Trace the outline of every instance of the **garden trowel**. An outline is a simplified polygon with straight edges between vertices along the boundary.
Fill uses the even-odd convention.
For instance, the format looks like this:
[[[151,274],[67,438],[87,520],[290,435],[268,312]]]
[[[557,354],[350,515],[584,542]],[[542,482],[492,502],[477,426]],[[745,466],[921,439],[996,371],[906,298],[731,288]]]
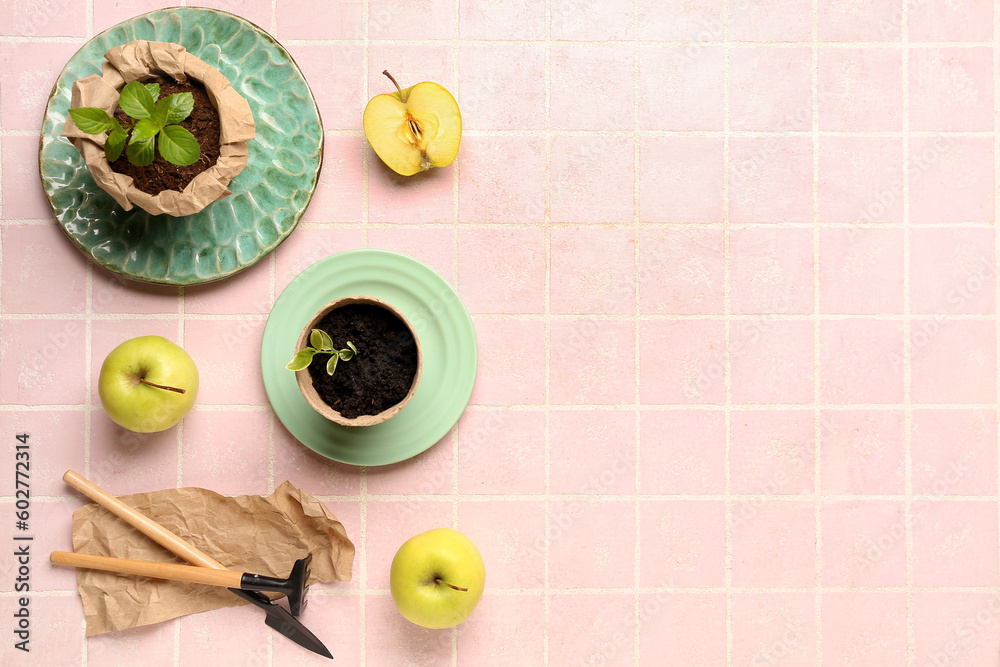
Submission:
[[[214,570],[228,570],[223,565],[159,524],[98,487],[74,471],[67,471],[63,478],[68,484],[98,504],[116,515],[165,548],[193,565]],[[265,621],[268,626],[307,649],[331,659],[332,655],[322,642],[286,609],[256,590],[242,590],[238,588],[228,588],[235,594],[263,609],[267,614]]]

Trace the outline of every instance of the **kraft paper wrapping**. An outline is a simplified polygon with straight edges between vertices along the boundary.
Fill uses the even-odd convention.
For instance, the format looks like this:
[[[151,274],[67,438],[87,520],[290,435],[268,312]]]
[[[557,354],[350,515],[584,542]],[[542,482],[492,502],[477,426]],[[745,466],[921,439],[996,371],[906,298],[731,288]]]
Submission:
[[[313,554],[308,583],[351,580],[355,549],[344,528],[324,504],[286,481],[268,497],[252,496],[227,497],[202,488],[171,489],[120,497],[124,502],[149,517],[232,570],[286,578],[295,560]],[[87,636],[165,621],[186,614],[249,603],[224,588],[154,579],[78,568],[78,589],[83,602]],[[73,516],[73,544],[75,552],[132,559],[188,564],[112,513],[92,503],[77,510]]]
[[[182,216],[196,213],[215,200],[229,195],[228,184],[248,163],[248,142],[255,137],[255,123],[249,104],[231,85],[228,79],[219,71],[188,52],[179,44],[139,40],[115,47],[106,53],[101,75],[94,74],[77,81],[72,86],[71,108],[98,107],[114,115],[121,89],[129,82],[166,74],[183,83],[190,77],[202,83],[219,114],[221,127],[220,156],[216,164],[195,177],[182,191],[167,190],[153,196],[132,186],[132,177],[116,173],[110,167],[104,149],[107,134],[91,135],[81,132],[68,115],[62,135],[68,137],[83,157],[97,184],[106,191],[127,211],[136,205],[154,215],[163,214]]]

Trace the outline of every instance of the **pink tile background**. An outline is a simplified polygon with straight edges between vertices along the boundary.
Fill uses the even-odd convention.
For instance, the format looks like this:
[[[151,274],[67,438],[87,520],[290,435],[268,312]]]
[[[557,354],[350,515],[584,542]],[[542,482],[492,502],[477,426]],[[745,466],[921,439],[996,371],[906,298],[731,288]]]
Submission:
[[[138,284],[89,264],[53,222],[37,176],[37,135],[50,86],[68,58],[96,33],[139,13],[177,3],[166,0],[12,0],[0,7],[0,425],[12,464],[15,433],[29,432],[32,445],[32,653],[25,656],[0,643],[1,664],[175,665],[317,665],[324,662],[270,632],[245,633],[259,618],[254,609],[229,609],[87,639],[73,572],[46,564],[47,551],[70,547],[71,514],[82,502],[59,478],[70,468],[118,494],[196,484],[227,494],[268,493],[286,479],[317,496],[340,517],[358,548],[352,582],[314,586],[303,621],[328,643],[340,665],[831,665],[1000,667],[1000,549],[997,382],[997,199],[1000,78],[997,2],[617,0],[421,0],[215,0],[191,3],[236,12],[276,35],[300,64],[317,98],[327,133],[320,185],[302,223],[273,256],[229,281],[184,289]],[[423,260],[455,287],[472,315],[479,348],[479,370],[469,409],[439,443],[406,462],[366,470],[327,460],[304,447],[276,420],[263,389],[258,355],[264,324],[276,297],[303,268],[335,252],[361,247],[391,249]],[[198,406],[179,428],[141,436],[114,426],[101,408],[95,385],[103,358],[121,340],[154,332],[184,345],[202,370]],[[404,539],[439,525],[456,527],[476,542],[487,565],[487,593],[473,616],[454,631],[424,631],[401,618],[389,597],[388,564]],[[402,179],[383,166],[363,136],[361,115],[368,97],[391,89],[383,68],[404,82],[439,81],[456,95],[464,117],[463,145],[454,166]],[[0,473],[0,515],[14,515],[13,466]],[[0,630],[9,633],[15,600],[7,577]],[[0,570],[15,571],[6,547]]]
[[[900,663],[906,659],[907,643],[904,639],[906,632],[906,613],[907,605],[904,594],[891,592],[853,594],[841,593],[832,593],[825,595],[822,602],[823,632],[824,637],[831,633],[831,639],[823,643],[823,660],[832,664],[840,664],[851,661],[860,664],[883,665]]]
[[[656,665],[667,654],[686,664],[722,664],[726,661],[727,649],[727,602],[725,594],[712,593],[665,592],[661,590],[641,595],[639,627],[640,639],[640,665]]]
[[[734,130],[771,130],[800,131],[811,127],[812,101],[811,51],[805,48],[771,49],[748,48],[738,50],[731,54],[730,69],[730,127]]]
[[[902,129],[903,96],[902,65],[900,51],[892,48],[827,48],[820,52],[818,73],[820,126],[822,130],[845,131],[886,131]]]
[[[733,661],[738,664],[751,664],[755,661],[764,663],[777,661],[792,665],[816,665],[816,640],[818,633],[815,622],[814,600],[809,594],[794,593],[762,592],[734,594],[732,602],[733,636]]]
[[[811,314],[815,308],[815,290],[812,279],[815,265],[813,236],[810,230],[795,228],[771,228],[749,227],[732,230],[729,235],[730,249],[730,307],[732,312],[745,315]]]
[[[732,412],[730,466],[732,491],[741,494],[796,495],[811,493],[814,487],[815,442],[813,412],[804,410],[755,410]]]
[[[818,37],[822,40],[853,42],[870,41],[895,41],[900,38],[901,28],[901,9],[902,3],[898,0],[886,0],[861,4],[855,3],[851,0],[820,0],[819,5]]]

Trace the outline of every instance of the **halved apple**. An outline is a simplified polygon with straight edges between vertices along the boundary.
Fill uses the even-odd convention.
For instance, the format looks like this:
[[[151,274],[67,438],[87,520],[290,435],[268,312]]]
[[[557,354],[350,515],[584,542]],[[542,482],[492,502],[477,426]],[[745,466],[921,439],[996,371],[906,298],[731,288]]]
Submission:
[[[462,127],[461,114],[456,100],[444,87],[432,82],[423,82],[402,90],[389,72],[383,71],[396,87],[398,92],[378,95],[369,101],[363,116],[364,132],[370,144],[386,165],[399,174],[409,176],[433,167],[444,167],[451,163],[458,154]]]

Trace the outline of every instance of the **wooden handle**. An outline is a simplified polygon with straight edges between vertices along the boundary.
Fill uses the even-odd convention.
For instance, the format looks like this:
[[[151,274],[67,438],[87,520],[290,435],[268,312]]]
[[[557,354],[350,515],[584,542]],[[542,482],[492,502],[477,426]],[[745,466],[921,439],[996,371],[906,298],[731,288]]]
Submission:
[[[219,570],[226,570],[225,566],[157,523],[95,485],[70,469],[63,476],[64,481],[98,504],[121,518],[147,536],[176,555],[197,566]]]
[[[240,589],[242,573],[225,570],[219,570],[193,566],[150,561],[114,558],[89,554],[55,551],[50,554],[50,559],[53,564],[84,568],[185,582]]]

